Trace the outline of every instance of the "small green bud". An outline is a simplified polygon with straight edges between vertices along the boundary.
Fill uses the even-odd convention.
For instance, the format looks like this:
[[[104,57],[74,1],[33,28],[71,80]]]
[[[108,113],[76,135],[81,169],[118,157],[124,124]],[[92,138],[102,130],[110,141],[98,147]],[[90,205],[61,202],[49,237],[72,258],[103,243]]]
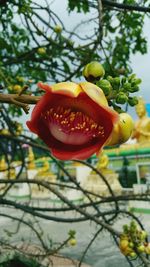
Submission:
[[[129,81],[133,80],[136,76],[136,74],[133,74],[128,77],[128,81]]]
[[[139,245],[137,248],[138,252],[141,253],[145,252],[145,246],[143,245]]]
[[[145,240],[145,239],[147,236],[147,232],[143,230],[142,230],[140,234],[141,240]]]
[[[73,41],[69,39],[67,42],[68,45],[72,47],[74,46],[74,42]]]
[[[128,80],[127,79],[126,77],[122,77],[122,78],[121,82],[124,83]]]
[[[137,228],[137,223],[136,225],[135,221],[131,221],[130,225],[130,229],[131,231],[135,231]]]
[[[127,84],[126,82],[123,86],[125,90],[130,91],[131,89],[131,84],[127,82]]]
[[[141,79],[135,78],[131,80],[131,84],[132,86],[139,85],[141,83]]]
[[[135,85],[131,87],[128,91],[132,93],[139,91],[139,89],[140,89],[138,85]]]
[[[128,100],[128,102],[130,106],[134,106],[138,104],[138,100],[137,97],[129,97]]]
[[[75,238],[71,238],[68,243],[69,243],[70,246],[75,246],[77,244],[77,240]]]
[[[130,257],[134,258],[138,255],[134,252],[131,252],[129,255]]]
[[[129,228],[128,225],[123,225],[123,229],[124,233],[128,233],[129,232]]]
[[[134,246],[133,242],[129,242],[129,247],[131,248],[135,247]]]
[[[54,31],[57,33],[61,33],[62,31],[62,27],[60,25],[56,25],[54,28]]]
[[[83,71],[83,75],[87,81],[92,82],[96,80],[98,80],[104,76],[105,72],[104,68],[103,67],[99,62],[95,61],[89,63],[84,67]]]
[[[105,79],[99,81],[95,84],[98,86],[102,89],[106,97],[107,96],[110,94],[110,93],[112,89],[112,87],[109,81]]]
[[[130,227],[137,228],[137,226],[135,222],[135,221],[132,220],[130,224]]]
[[[128,97],[125,93],[121,92],[119,92],[116,97],[116,103],[120,104],[124,104],[128,101]]]
[[[135,79],[135,81],[136,85],[140,84],[142,81],[140,78],[139,78]]]
[[[113,80],[114,80],[112,76],[107,76],[107,80],[112,84],[113,84]]]
[[[24,80],[24,77],[18,76],[16,78],[19,82],[23,83],[21,82],[24,82],[25,78]]]
[[[113,81],[114,85],[115,85],[119,86],[120,84],[120,78],[119,77],[115,77],[114,79],[113,77]]]
[[[113,88],[113,90],[118,90],[120,86],[120,78],[118,77],[114,77],[116,78],[112,78],[111,81],[109,80]]]

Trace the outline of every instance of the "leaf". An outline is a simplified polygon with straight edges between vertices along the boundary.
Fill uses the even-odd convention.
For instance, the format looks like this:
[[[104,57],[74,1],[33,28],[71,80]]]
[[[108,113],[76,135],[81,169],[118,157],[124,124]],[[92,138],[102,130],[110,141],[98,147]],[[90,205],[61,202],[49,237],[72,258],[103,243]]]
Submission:
[[[85,13],[89,12],[89,4],[88,0],[77,1],[75,0],[68,0],[68,6],[69,12],[70,12],[76,9],[77,7],[77,12],[79,13],[83,11]]]
[[[64,60],[62,60],[65,72],[69,72],[68,73],[70,72],[70,68],[66,61]]]

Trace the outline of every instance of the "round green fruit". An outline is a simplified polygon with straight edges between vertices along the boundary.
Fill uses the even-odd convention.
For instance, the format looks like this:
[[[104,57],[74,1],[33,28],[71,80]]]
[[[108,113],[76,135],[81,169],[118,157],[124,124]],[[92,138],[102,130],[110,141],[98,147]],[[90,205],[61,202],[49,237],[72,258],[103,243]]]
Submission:
[[[57,33],[61,33],[62,31],[62,27],[60,25],[56,25],[54,28],[54,31]]]
[[[127,102],[128,98],[128,97],[125,93],[121,92],[119,94],[118,92],[116,99],[116,103],[121,104],[125,104]]]
[[[95,84],[98,86],[102,89],[106,97],[107,96],[110,94],[110,93],[112,89],[112,87],[109,81],[105,79],[99,81]]]
[[[41,47],[42,48],[38,48],[37,53],[38,51],[38,54],[42,55],[46,54],[46,50],[43,46],[43,48]]]
[[[69,245],[74,246],[77,244],[77,240],[75,238],[71,238],[69,241]]]
[[[105,75],[105,71],[103,67],[99,62],[95,61],[89,63],[84,67],[83,71],[83,75],[87,81],[92,82],[96,80],[98,80],[104,76]]]

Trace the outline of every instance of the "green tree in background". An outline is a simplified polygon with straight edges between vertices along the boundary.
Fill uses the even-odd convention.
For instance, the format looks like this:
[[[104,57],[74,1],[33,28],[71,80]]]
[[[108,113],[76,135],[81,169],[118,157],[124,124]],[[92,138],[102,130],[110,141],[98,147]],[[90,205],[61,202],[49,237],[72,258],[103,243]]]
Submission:
[[[143,32],[144,21],[148,17],[150,10],[150,0],[145,0],[141,1],[127,0],[116,2],[117,1],[84,0],[78,1],[68,0],[67,4],[68,6],[66,11],[69,15],[70,25],[73,12],[79,12],[87,15],[88,19],[77,22],[75,27],[70,31],[68,25],[57,15],[57,11],[53,9],[52,1],[10,0],[0,1],[0,15],[1,19],[0,34],[0,82],[4,89],[10,92],[18,92],[24,84],[31,86],[40,80],[50,82],[67,81],[80,78],[83,67],[89,62],[95,60],[100,61],[104,66],[109,75],[117,76],[123,74],[125,75],[131,73],[130,58],[131,54],[139,52],[143,54],[147,52],[147,42]],[[86,32],[79,30],[85,26]],[[36,88],[32,89],[36,94]]]

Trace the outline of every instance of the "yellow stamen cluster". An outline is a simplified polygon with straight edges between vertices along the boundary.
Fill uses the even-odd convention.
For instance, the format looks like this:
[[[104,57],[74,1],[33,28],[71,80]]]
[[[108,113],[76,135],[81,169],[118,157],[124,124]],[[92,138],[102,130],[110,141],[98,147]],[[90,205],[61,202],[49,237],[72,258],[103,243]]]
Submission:
[[[85,133],[90,136],[95,137],[99,136],[104,137],[104,127],[100,125],[99,125],[91,118],[82,112],[80,111],[74,111],[69,108],[65,108],[60,106],[53,108],[51,108],[45,112],[46,113],[41,115],[44,116],[45,119],[52,123],[54,123],[60,126],[59,131],[63,131],[67,133],[74,132],[82,132],[83,134]]]

